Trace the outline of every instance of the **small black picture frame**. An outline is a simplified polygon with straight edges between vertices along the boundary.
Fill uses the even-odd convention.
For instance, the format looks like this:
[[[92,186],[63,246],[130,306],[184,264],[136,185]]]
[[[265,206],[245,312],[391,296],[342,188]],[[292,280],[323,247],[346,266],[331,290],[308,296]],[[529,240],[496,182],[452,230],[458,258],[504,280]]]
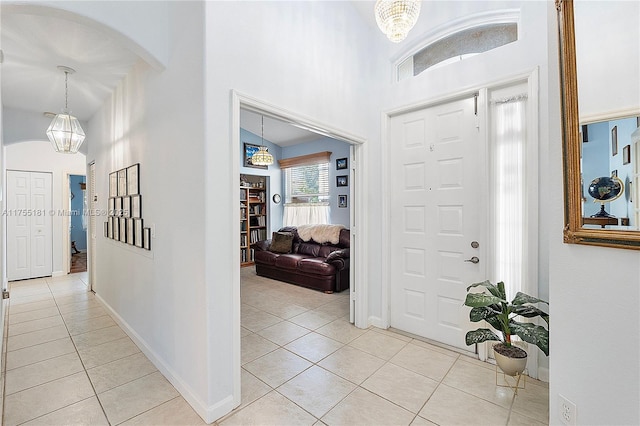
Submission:
[[[151,250],[151,229],[149,228],[144,228],[143,231],[143,248],[147,250]]]
[[[342,158],[336,159],[336,170],[340,170],[347,169],[348,167],[348,158],[344,157],[346,158]]]
[[[617,126],[614,126],[611,131],[611,136],[612,152],[612,156],[616,156],[618,154],[618,150],[617,131]]]
[[[127,174],[126,169],[122,169],[117,171],[117,195],[120,196],[125,196],[127,191]]]
[[[348,186],[348,175],[339,175],[341,176],[336,176],[336,186],[339,187],[344,187]]]
[[[130,218],[126,218],[126,227],[127,231],[126,242],[130,245],[134,245],[134,219]]]
[[[130,217],[135,218],[142,218],[141,211],[141,195],[133,195],[129,198],[131,199],[130,206],[131,208],[130,213],[131,211]]]
[[[347,208],[348,206],[348,196],[346,195],[338,195],[338,208]]]
[[[143,220],[141,219],[132,219],[134,222],[134,245],[140,248],[143,248]]]
[[[131,198],[128,196],[124,196],[126,197],[122,197],[122,216],[125,217],[131,217]]]
[[[117,172],[113,172],[109,174],[109,196],[112,197],[116,197],[118,192],[118,179]]]
[[[248,143],[244,143],[243,146],[244,147],[243,154],[244,152],[243,159],[243,163],[244,167],[248,167],[266,170],[269,166],[262,166],[254,165],[251,160],[251,157],[259,150],[260,146],[258,145]]]
[[[126,224],[127,219],[124,217],[120,217],[119,220],[119,241],[125,243],[127,242],[127,222]]]
[[[631,149],[630,145],[627,145],[623,147],[623,165],[629,164],[631,161]]]
[[[134,195],[139,194],[139,163],[130,166],[126,169],[127,179],[127,195]]]

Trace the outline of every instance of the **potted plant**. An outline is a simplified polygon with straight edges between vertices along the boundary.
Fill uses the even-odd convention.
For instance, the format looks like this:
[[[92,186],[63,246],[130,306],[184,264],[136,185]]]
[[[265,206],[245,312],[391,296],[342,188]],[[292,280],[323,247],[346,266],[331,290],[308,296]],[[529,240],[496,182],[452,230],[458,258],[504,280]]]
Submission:
[[[501,342],[493,346],[497,364],[505,374],[512,376],[522,373],[526,367],[527,357],[526,351],[512,344],[511,336],[516,335],[526,342],[536,345],[548,356],[549,352],[549,336],[548,332],[549,314],[532,305],[539,302],[549,305],[546,301],[518,292],[511,302],[507,302],[504,282],[499,282],[496,286],[488,281],[473,284],[467,288],[467,295],[464,304],[472,308],[470,312],[470,320],[474,322],[485,321],[501,333],[501,338],[490,329],[481,328],[467,332],[465,338],[467,346],[492,340]],[[546,322],[548,328],[530,323],[515,321],[516,316],[531,318],[539,316]],[[482,292],[469,292],[478,287],[484,288]]]

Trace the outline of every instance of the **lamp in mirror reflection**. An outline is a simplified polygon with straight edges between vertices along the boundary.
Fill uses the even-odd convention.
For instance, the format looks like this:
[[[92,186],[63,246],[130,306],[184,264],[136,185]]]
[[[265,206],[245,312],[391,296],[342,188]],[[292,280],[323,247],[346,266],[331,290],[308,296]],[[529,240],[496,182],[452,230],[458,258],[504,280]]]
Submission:
[[[267,148],[264,144],[264,116],[261,116],[261,145],[258,150],[252,155],[251,160],[252,164],[258,166],[267,166],[273,164],[274,160],[273,156],[269,153]]]
[[[46,132],[48,138],[51,142],[56,152],[73,154],[77,153],[85,138],[85,134],[77,118],[70,114],[68,108],[68,75],[76,72],[73,69],[65,66],[58,66],[59,69],[65,73],[65,106],[62,113],[56,114]]]
[[[381,31],[393,42],[397,43],[404,40],[417,21],[419,16],[421,4],[421,0],[377,0],[374,9],[375,16],[377,24]]]

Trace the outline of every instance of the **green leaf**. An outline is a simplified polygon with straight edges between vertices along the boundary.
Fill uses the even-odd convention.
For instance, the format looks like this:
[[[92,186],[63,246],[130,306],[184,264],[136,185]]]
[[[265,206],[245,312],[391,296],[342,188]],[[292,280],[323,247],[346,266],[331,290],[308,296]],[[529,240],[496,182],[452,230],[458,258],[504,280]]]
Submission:
[[[467,286],[467,291],[472,288],[477,287],[484,287],[492,294],[497,297],[501,297],[501,295],[497,287],[494,285],[488,280],[485,280],[487,281],[472,284],[468,288]]]
[[[497,312],[491,308],[491,305],[486,307],[475,307],[471,309],[469,319],[473,322],[477,322],[488,319],[488,318],[496,316],[500,312]]]
[[[501,298],[506,300],[506,292],[504,282],[501,281],[497,283],[497,286],[499,293],[498,297],[502,297]]]
[[[521,305],[527,303],[537,303],[539,302],[544,303],[548,305],[548,302],[531,296],[521,292],[517,292],[516,296],[515,297],[512,302],[513,305]]]
[[[497,316],[492,316],[494,317],[490,317],[486,318],[486,320],[492,327],[501,332],[503,332],[503,328],[499,319]]]
[[[489,340],[502,341],[499,337],[489,329],[478,329],[471,331],[467,332],[465,338],[466,345],[471,345],[477,343],[481,343]]]
[[[512,332],[520,337],[524,341],[536,345],[548,356],[549,354],[549,334],[546,328],[529,323],[521,323],[511,320],[510,325]]]
[[[498,297],[484,293],[468,293],[465,300],[465,305],[472,307],[484,307],[505,302],[504,300]]]
[[[549,315],[545,312],[533,306],[529,305],[519,305],[513,307],[512,312],[513,313],[524,317],[531,318],[539,316],[546,321],[547,325],[549,324]]]

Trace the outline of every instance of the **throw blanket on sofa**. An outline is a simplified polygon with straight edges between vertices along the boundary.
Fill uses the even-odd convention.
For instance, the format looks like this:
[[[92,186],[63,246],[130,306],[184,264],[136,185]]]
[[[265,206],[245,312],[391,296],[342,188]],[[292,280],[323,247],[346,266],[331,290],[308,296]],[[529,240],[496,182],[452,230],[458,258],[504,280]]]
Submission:
[[[322,244],[327,243],[338,244],[339,242],[340,231],[345,228],[343,225],[336,225],[318,224],[316,225],[301,225],[297,227],[297,231],[300,238],[304,241],[308,241],[312,239],[316,242]]]

